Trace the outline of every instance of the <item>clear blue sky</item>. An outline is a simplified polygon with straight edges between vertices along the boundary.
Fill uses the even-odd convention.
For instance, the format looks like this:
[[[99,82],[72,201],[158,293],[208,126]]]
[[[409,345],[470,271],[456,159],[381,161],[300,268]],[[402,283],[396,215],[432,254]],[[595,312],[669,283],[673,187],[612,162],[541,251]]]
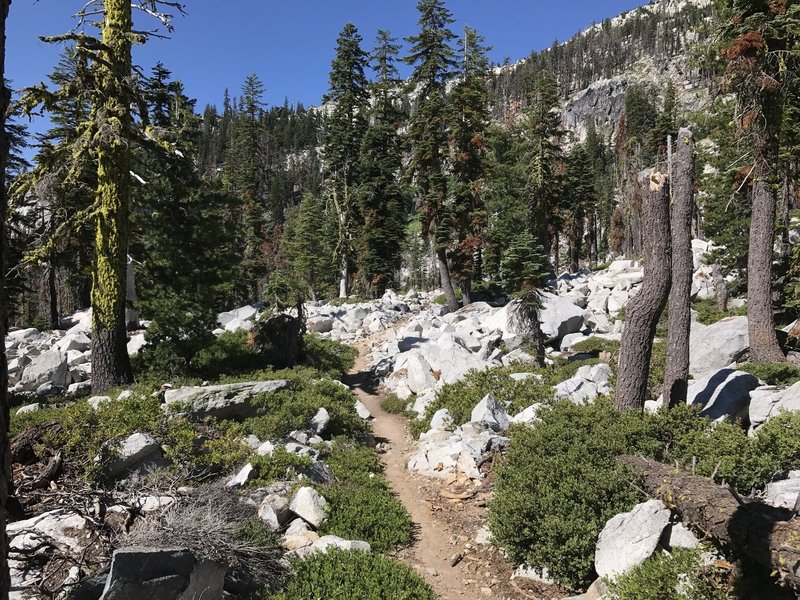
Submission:
[[[207,103],[220,104],[225,87],[237,96],[246,74],[257,73],[265,83],[267,104],[281,104],[285,98],[308,106],[318,104],[327,87],[327,77],[338,32],[346,22],[353,21],[364,38],[364,48],[370,49],[378,28],[388,28],[396,38],[415,34],[417,15],[415,0],[186,0],[188,16],[175,18],[175,31],[169,40],[154,40],[135,50],[135,61],[148,68],[160,59],[185,85],[188,95],[197,98],[199,111]],[[590,24],[646,3],[642,0],[448,0],[447,4],[457,21],[453,29],[457,31],[466,24],[477,29],[493,47],[490,59],[499,63],[506,57],[515,61],[558,40],[564,40]],[[39,41],[37,36],[63,33],[75,24],[71,16],[84,3],[79,0],[13,0],[8,21],[6,74],[16,89],[43,81],[57,60],[58,49]]]

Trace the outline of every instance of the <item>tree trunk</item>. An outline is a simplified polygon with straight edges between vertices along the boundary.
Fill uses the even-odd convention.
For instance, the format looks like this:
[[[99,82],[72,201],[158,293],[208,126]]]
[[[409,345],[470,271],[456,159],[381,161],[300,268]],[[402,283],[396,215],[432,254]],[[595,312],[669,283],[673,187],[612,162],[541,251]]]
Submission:
[[[645,248],[644,282],[639,292],[627,305],[625,328],[622,336],[618,366],[615,405],[620,410],[642,409],[647,395],[647,382],[653,342],[657,323],[668,299],[671,276],[671,254],[669,208],[669,186],[664,175],[655,171],[650,177],[649,184],[644,192],[643,215]]]
[[[7,361],[4,343],[0,348],[0,512],[0,577],[0,600],[7,600],[10,592],[10,581],[8,563],[8,542],[6,533],[7,509],[12,482],[10,454],[8,434],[9,424]],[[11,94],[5,85],[4,71],[5,59],[5,39],[6,21],[11,0],[0,0],[0,178],[0,243],[0,339],[5,340],[8,308],[6,305],[5,280],[7,253],[5,224],[7,209],[7,199],[5,183],[5,173],[8,156],[8,141],[5,129],[5,119]]]
[[[591,210],[589,213],[589,232],[590,236],[589,243],[589,254],[590,268],[594,269],[598,262],[598,231],[597,214],[595,210]]]
[[[688,129],[681,129],[678,135],[677,148],[673,173],[675,180],[672,186],[671,227],[672,261],[672,277],[668,311],[669,317],[667,349],[664,388],[664,402],[671,407],[678,406],[686,403],[689,372],[689,349],[691,318],[691,295],[693,268],[693,256],[691,244],[691,232],[694,202],[694,147],[693,132]]]
[[[59,320],[58,305],[58,295],[56,283],[56,269],[52,262],[52,255],[48,261],[47,268],[48,291],[49,309],[49,318],[51,330],[59,329],[60,324]]]
[[[471,294],[471,285],[472,281],[471,277],[467,276],[461,283],[460,287],[462,292],[461,306],[467,306],[472,303]]]
[[[785,362],[785,357],[779,346],[775,330],[772,297],[772,274],[776,208],[775,194],[763,167],[758,167],[753,191],[752,212],[749,241],[748,266],[748,328],[751,360],[757,362]]]
[[[727,312],[728,308],[728,293],[726,284],[721,272],[720,266],[718,263],[714,263],[711,267],[712,282],[714,287],[716,302],[716,308],[723,312]]]
[[[625,456],[619,459],[623,462],[631,465],[644,477],[644,489],[677,510],[683,518],[703,533],[703,537],[710,536],[730,549],[736,556],[776,572],[782,581],[796,590],[800,589],[800,571],[796,568],[800,561],[800,519],[793,519],[793,511],[769,506],[758,502],[742,503],[726,488],[707,478],[693,475],[670,466],[640,457]]]
[[[103,32],[103,41],[106,47],[104,63],[98,63],[97,72],[99,85],[98,104],[92,109],[97,133],[93,141],[97,149],[98,169],[98,194],[100,206],[96,220],[95,258],[92,292],[92,392],[97,394],[114,387],[131,383],[133,379],[127,349],[125,309],[126,301],[126,280],[130,193],[130,135],[131,125],[130,104],[125,86],[131,75],[131,3],[127,0],[105,0],[106,17]]]
[[[460,307],[455,295],[449,271],[446,252],[445,248],[438,248],[436,252],[437,265],[440,277],[440,283],[445,296],[447,306],[451,312],[457,311]]]

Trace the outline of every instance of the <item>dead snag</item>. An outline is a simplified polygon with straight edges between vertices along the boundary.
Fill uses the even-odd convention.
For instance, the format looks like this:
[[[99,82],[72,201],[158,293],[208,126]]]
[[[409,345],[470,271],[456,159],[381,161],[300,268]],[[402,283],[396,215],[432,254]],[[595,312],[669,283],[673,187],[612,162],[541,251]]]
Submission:
[[[625,329],[622,336],[618,366],[615,404],[618,409],[623,411],[643,408],[647,392],[647,380],[656,326],[667,302],[671,279],[671,250],[669,208],[669,187],[666,175],[654,171],[645,186],[643,207],[644,225],[644,282],[639,292],[627,305]]]
[[[664,388],[663,387],[664,402],[671,407],[678,406],[686,402],[689,373],[689,349],[691,318],[691,295],[693,268],[693,256],[691,244],[691,231],[694,203],[694,148],[693,131],[685,128],[678,133],[677,149],[673,173],[671,213],[672,277],[668,308],[669,319]]]

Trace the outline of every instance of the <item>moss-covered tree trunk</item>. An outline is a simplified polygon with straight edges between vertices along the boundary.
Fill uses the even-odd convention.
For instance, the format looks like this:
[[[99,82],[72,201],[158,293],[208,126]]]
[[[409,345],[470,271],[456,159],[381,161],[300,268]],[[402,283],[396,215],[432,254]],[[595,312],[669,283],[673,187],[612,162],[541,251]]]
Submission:
[[[645,251],[644,282],[640,291],[627,306],[625,328],[621,341],[618,365],[615,404],[620,411],[642,409],[647,395],[647,383],[653,343],[657,324],[667,302],[670,288],[671,274],[671,248],[668,186],[665,175],[657,172],[651,175],[649,185],[645,185],[642,220],[645,229],[643,238]]]
[[[0,512],[0,586],[0,600],[7,600],[10,592],[10,582],[8,564],[8,542],[6,534],[7,504],[12,481],[8,433],[9,417],[7,390],[7,363],[4,343],[0,348]],[[10,98],[10,94],[4,83],[5,45],[5,26],[11,0],[0,0],[0,177],[0,251],[0,339],[4,340],[6,334],[7,312],[4,275],[6,271],[6,236],[5,229],[7,206],[7,199],[5,183],[5,173],[8,156],[8,141],[5,131],[5,118]]]
[[[125,320],[126,279],[130,192],[130,143],[131,121],[129,93],[127,89],[131,75],[131,33],[132,23],[131,4],[129,0],[105,0],[105,20],[102,34],[105,47],[105,61],[97,63],[97,100],[92,113],[95,133],[93,143],[98,162],[98,184],[97,193],[99,208],[96,221],[95,262],[91,295],[93,336],[92,341],[92,389],[95,394],[133,381],[127,347]]]
[[[688,129],[681,129],[678,135],[672,190],[671,223],[672,258],[672,284],[668,308],[669,322],[664,386],[664,402],[671,407],[686,403],[689,373],[689,358],[691,315],[691,295],[693,268],[693,257],[691,243],[691,231],[694,203],[694,145],[693,132]]]

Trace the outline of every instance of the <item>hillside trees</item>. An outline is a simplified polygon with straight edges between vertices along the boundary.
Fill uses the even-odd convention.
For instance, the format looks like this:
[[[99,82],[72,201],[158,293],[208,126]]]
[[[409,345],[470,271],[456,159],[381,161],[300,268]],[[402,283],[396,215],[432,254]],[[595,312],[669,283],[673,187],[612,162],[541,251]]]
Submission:
[[[375,48],[371,56],[373,69],[378,78],[371,88],[375,98],[370,115],[370,122],[362,141],[359,170],[361,183],[358,200],[362,224],[357,244],[358,266],[367,282],[369,294],[378,297],[388,288],[396,285],[395,274],[400,270],[408,207],[408,191],[399,176],[402,169],[402,154],[401,141],[396,129],[404,116],[398,106],[399,101],[394,90],[399,82],[395,64],[399,48],[387,30],[380,30],[378,34]]]
[[[785,360],[775,335],[772,299],[772,272],[776,209],[775,189],[780,181],[779,164],[783,107],[789,83],[797,74],[800,7],[786,2],[767,2],[763,0],[726,0],[723,4],[730,20],[722,29],[724,44],[722,55],[727,63],[726,74],[737,98],[737,126],[739,134],[745,137],[752,152],[752,166],[747,174],[747,182],[751,189],[752,204],[748,256],[748,323],[751,357],[755,361],[779,362]]]
[[[481,274],[481,254],[484,243],[486,220],[486,214],[483,193],[486,157],[486,132],[490,120],[487,85],[488,69],[487,49],[483,44],[485,39],[475,30],[467,26],[464,31],[463,56],[457,72],[457,79],[449,95],[448,114],[452,171],[450,189],[452,207],[451,212],[454,246],[450,252],[452,273],[460,284],[464,306],[469,304],[473,277]]]
[[[410,55],[404,60],[415,67],[408,83],[416,95],[409,125],[409,136],[412,147],[411,156],[411,167],[414,173],[419,207],[422,219],[422,232],[428,239],[435,254],[440,281],[448,308],[454,311],[459,307],[452,284],[447,249],[450,235],[448,197],[448,185],[445,164],[448,148],[446,83],[452,76],[456,63],[451,43],[455,36],[449,28],[454,19],[442,0],[420,0],[417,4],[420,32],[406,39],[411,45]]]
[[[5,173],[8,156],[8,143],[5,124],[10,98],[10,92],[6,86],[5,73],[5,62],[6,22],[9,10],[10,0],[0,0],[0,173],[4,177],[0,183],[0,336],[5,340],[7,317],[7,301],[5,293],[6,253],[6,237],[5,230],[7,208],[6,181]],[[0,508],[5,516],[10,489],[13,481],[12,475],[8,433],[9,423],[7,358],[4,346],[0,353]],[[6,518],[1,518],[0,523],[0,599],[7,600],[10,590],[10,580],[8,566],[8,542],[6,532]]]
[[[339,227],[336,255],[340,263],[339,297],[346,297],[348,293],[351,266],[354,261],[353,252],[353,241],[359,226],[355,198],[358,191],[358,171],[361,146],[367,126],[367,112],[369,97],[365,72],[369,56],[360,47],[362,38],[357,29],[352,23],[347,23],[339,34],[329,77],[329,90],[325,100],[333,105],[325,123],[325,138],[324,155],[329,187],[328,191],[338,219]]]

